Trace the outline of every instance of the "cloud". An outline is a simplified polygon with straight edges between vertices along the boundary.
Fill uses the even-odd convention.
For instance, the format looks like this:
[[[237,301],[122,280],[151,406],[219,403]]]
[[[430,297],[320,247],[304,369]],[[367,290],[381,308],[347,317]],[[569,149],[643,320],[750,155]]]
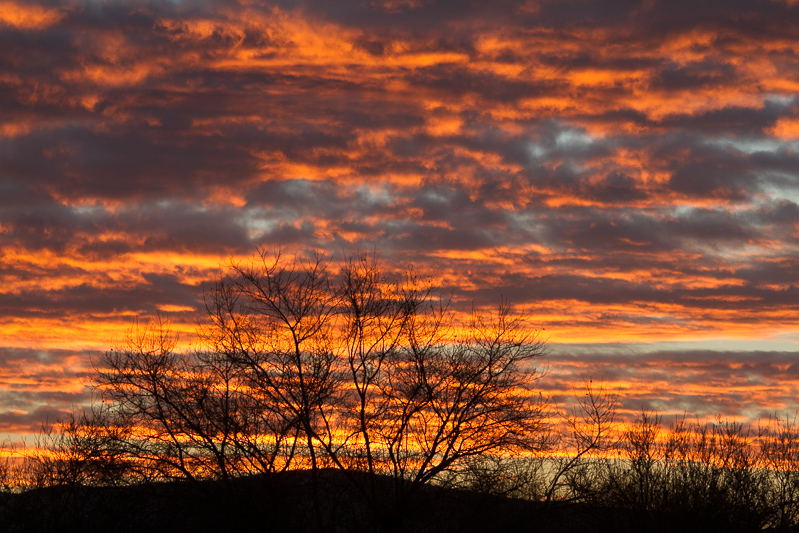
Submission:
[[[377,249],[389,270],[400,271],[410,264],[454,295],[454,310],[492,306],[504,294],[561,342],[713,337],[759,339],[799,328],[799,288],[795,276],[799,246],[797,3],[785,2],[510,2],[396,1],[305,2],[0,2],[0,311],[5,350],[99,349],[121,334],[133,318],[171,308],[179,330],[189,336],[202,309],[202,293],[228,259],[250,257],[257,247],[327,251],[333,258],[358,249]]]
[[[672,417],[683,415],[709,421],[717,415],[749,424],[774,414],[789,415],[799,409],[797,401],[799,369],[799,359],[795,352],[729,351],[698,349],[666,350],[642,350],[634,345],[582,345],[554,344],[549,355],[537,361],[544,374],[535,386],[561,407],[570,404],[589,380],[596,389],[603,387],[620,398],[619,421],[632,421],[643,409],[659,411],[668,423]],[[35,434],[43,423],[55,423],[81,405],[88,405],[95,400],[89,388],[93,378],[92,361],[97,361],[101,353],[81,350],[40,350],[3,348],[0,352],[0,387],[3,393],[0,403],[0,434]]]
[[[59,9],[50,9],[45,6],[37,5],[21,5],[15,2],[2,2],[0,5],[0,25],[5,25],[16,29],[29,30],[36,30],[46,28],[58,22],[64,15]]]
[[[799,360],[794,352],[742,352],[697,350],[640,352],[620,344],[615,351],[600,347],[592,354],[590,348],[579,350],[579,355],[570,352],[569,345],[555,347],[548,363],[549,374],[539,382],[564,402],[568,399],[570,386],[577,393],[583,381],[591,380],[595,386],[602,386],[621,397],[621,418],[630,422],[642,409],[657,411],[668,417],[686,414],[708,420],[717,415],[746,423],[778,413],[783,416],[793,414],[799,406],[796,401],[796,379],[799,374]]]

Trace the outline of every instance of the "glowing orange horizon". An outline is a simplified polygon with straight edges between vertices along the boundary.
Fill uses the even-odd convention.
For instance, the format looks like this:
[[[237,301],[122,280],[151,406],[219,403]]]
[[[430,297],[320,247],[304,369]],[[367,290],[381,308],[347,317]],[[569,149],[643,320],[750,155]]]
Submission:
[[[374,249],[391,275],[410,267],[440,287],[459,316],[493,307],[504,297],[554,344],[650,343],[720,339],[756,342],[791,336],[799,329],[797,141],[799,137],[796,0],[762,3],[732,17],[719,2],[719,17],[693,12],[663,32],[657,1],[625,15],[626,24],[572,12],[564,19],[557,2],[442,15],[428,2],[373,3],[336,11],[310,0],[293,7],[261,4],[184,6],[181,2],[116,9],[72,2],[48,6],[17,0],[0,0],[0,37],[15,45],[0,54],[7,68],[1,73],[0,158],[4,204],[0,207],[0,383],[10,399],[0,406],[0,434],[88,399],[79,382],[90,369],[90,356],[114,347],[135,320],[165,314],[186,346],[196,341],[196,324],[204,319],[203,295],[231,261],[248,261],[258,247],[304,253],[320,249],[335,263],[346,253]],[[725,388],[708,368],[669,361],[643,368],[630,363],[608,382],[624,394],[670,405],[680,402],[658,365],[669,365],[691,377],[679,382],[686,395],[722,406]],[[758,379],[738,381],[736,362],[728,362],[730,411],[790,409],[796,388],[790,364],[780,359]],[[558,396],[590,368],[559,360]],[[610,368],[593,360],[597,373]]]

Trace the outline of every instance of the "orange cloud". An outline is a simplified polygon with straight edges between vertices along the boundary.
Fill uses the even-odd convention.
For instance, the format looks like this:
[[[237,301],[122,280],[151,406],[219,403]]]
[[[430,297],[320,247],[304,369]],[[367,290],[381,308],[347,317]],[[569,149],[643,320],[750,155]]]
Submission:
[[[773,135],[782,139],[789,140],[794,140],[799,139],[799,119],[791,118],[780,118],[771,131]]]
[[[15,2],[0,2],[0,26],[6,25],[25,30],[43,29],[55,24],[63,18],[64,14],[60,9],[48,9],[41,6],[21,5]]]

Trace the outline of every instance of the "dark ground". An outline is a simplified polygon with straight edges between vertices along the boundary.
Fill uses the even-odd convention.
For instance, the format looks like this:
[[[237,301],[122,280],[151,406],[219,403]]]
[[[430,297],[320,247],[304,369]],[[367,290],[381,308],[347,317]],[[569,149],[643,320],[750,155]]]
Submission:
[[[276,475],[239,478],[230,483],[214,482],[178,482],[120,487],[54,487],[0,496],[0,531],[17,532],[68,531],[149,532],[255,531],[306,532],[321,531],[363,533],[393,531],[463,533],[495,531],[554,532],[670,532],[747,531],[730,520],[709,510],[704,513],[689,512],[668,514],[596,507],[580,504],[544,504],[457,490],[426,487],[402,508],[396,506],[391,483],[388,478],[377,478],[374,490],[378,496],[369,506],[356,485],[370,486],[365,475],[347,480],[340,472],[322,471],[319,478],[319,512],[313,503],[311,477],[307,471],[295,471]]]

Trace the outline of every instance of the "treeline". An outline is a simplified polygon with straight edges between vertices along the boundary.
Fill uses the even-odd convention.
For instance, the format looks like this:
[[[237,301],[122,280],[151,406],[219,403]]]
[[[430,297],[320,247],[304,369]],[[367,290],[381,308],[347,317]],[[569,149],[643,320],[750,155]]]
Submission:
[[[465,485],[472,489],[557,505],[574,504],[590,509],[592,521],[601,516],[601,524],[582,524],[588,531],[799,531],[799,427],[794,419],[771,418],[755,426],[719,419],[709,423],[678,416],[667,426],[657,413],[643,411],[633,423],[611,425],[607,439],[584,457],[575,454],[576,447],[555,447],[563,457],[497,458],[477,464],[463,472]]]
[[[247,263],[234,263],[205,295],[207,318],[197,329],[201,343],[194,350],[180,350],[166,320],[157,319],[132,328],[121,344],[95,362],[94,387],[98,402],[44,432],[31,451],[0,463],[0,526],[4,516],[74,518],[80,529],[99,508],[116,510],[105,518],[140,516],[105,501],[126,490],[127,501],[146,501],[166,525],[173,507],[148,500],[148,495],[192,494],[184,509],[187,517],[206,516],[211,508],[226,522],[246,516],[244,526],[270,516],[270,522],[298,530],[485,530],[485,524],[510,523],[509,528],[562,531],[789,530],[799,523],[799,436],[795,424],[777,419],[755,429],[722,420],[709,425],[682,418],[664,429],[657,414],[643,413],[633,425],[616,424],[617,397],[588,384],[570,411],[554,405],[536,388],[541,375],[535,361],[547,352],[540,333],[502,303],[492,315],[475,313],[463,323],[431,283],[412,273],[388,278],[373,255],[356,255],[333,267],[323,259],[264,254]],[[491,501],[483,518],[452,519]]]
[[[106,455],[108,446],[76,419],[51,429],[31,452],[1,463],[0,525],[33,523],[32,530],[61,527],[68,521],[79,528],[103,518],[113,530],[127,530],[116,521],[122,501],[131,532],[142,527],[158,530],[239,523],[243,528],[264,523],[304,531],[336,529],[346,531],[481,531],[505,527],[522,531],[799,531],[799,427],[791,420],[774,418],[756,427],[720,420],[708,424],[681,416],[668,426],[654,413],[644,412],[631,424],[614,423],[612,397],[588,390],[585,409],[561,426],[547,427],[548,447],[528,456],[490,455],[475,457],[439,475],[412,493],[412,480],[405,480],[405,498],[398,500],[397,479],[386,472],[370,473],[354,465],[346,471],[320,467],[314,480],[309,469],[291,469],[259,475],[248,474],[223,480],[218,476],[165,480],[145,477],[113,463]],[[27,500],[13,499],[25,493],[61,489]],[[154,523],[140,513],[154,513]]]

